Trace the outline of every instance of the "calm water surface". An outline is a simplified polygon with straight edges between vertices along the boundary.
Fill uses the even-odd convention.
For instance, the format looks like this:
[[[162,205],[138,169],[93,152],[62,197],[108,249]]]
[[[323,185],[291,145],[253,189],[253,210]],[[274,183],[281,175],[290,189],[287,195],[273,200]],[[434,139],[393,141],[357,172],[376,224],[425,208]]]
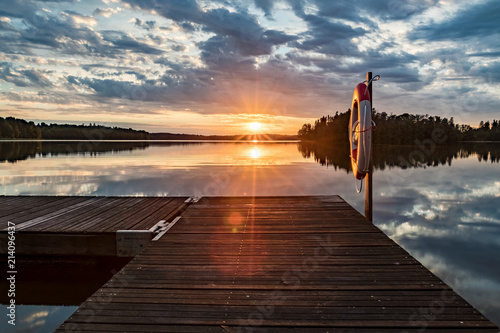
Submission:
[[[57,142],[1,142],[0,147],[0,195],[99,195],[178,196],[301,195],[339,195],[361,212],[364,208],[364,196],[355,192],[354,177],[350,175],[348,153],[342,150],[322,149],[294,143],[193,143],[167,142],[154,144],[141,142],[116,143],[110,142],[93,143]],[[374,155],[374,222],[377,226],[494,322],[500,324],[500,206],[500,144],[479,144],[448,148],[420,147],[378,147]],[[56,327],[77,308],[39,307],[24,307],[20,315],[36,319],[39,327],[46,330]],[[7,328],[2,320],[0,330]],[[18,330],[24,324],[19,320]]]

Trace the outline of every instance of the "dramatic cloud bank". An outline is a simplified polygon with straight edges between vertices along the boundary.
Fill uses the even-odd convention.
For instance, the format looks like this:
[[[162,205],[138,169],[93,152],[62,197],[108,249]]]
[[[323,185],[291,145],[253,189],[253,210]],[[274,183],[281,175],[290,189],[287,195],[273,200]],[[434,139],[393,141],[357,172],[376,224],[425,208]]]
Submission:
[[[454,117],[455,122],[476,125],[481,121],[496,118],[500,95],[494,84],[500,82],[500,24],[500,3],[496,1],[451,1],[445,0],[407,1],[383,0],[341,1],[319,0],[168,0],[39,1],[15,0],[0,3],[0,115],[58,122],[95,122],[130,126],[155,131],[178,131],[200,133],[234,133],[243,131],[241,124],[251,120],[262,121],[269,132],[295,133],[302,123],[324,115],[346,110],[349,106],[353,88],[369,70],[383,77],[375,85],[374,107],[389,113],[418,113]]]

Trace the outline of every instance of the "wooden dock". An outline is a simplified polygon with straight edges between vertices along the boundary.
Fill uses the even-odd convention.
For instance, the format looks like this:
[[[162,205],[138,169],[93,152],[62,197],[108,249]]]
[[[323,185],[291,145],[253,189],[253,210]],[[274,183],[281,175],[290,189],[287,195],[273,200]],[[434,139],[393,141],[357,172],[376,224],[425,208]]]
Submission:
[[[346,332],[499,332],[499,329],[338,196],[324,197],[217,197],[188,202],[189,207],[178,210],[180,215],[162,226],[152,242],[145,249],[95,293],[59,328],[58,332]],[[88,216],[83,227],[74,219],[75,227],[84,230],[92,225],[95,231],[108,229],[101,223],[92,224],[93,219],[102,215],[94,210],[94,217]],[[140,199],[124,198],[124,205],[115,213],[124,214],[127,204]],[[84,204],[89,198],[65,198]],[[24,226],[44,228],[43,222]],[[66,224],[61,221],[57,225],[61,228]]]
[[[84,255],[133,257],[149,244],[154,233],[152,229],[162,220],[169,221],[180,213],[188,206],[187,197],[94,197],[30,196],[2,196],[0,200],[0,231],[0,254],[6,254],[7,245],[7,225],[9,221],[15,224],[18,242],[16,248],[16,253],[20,255]]]

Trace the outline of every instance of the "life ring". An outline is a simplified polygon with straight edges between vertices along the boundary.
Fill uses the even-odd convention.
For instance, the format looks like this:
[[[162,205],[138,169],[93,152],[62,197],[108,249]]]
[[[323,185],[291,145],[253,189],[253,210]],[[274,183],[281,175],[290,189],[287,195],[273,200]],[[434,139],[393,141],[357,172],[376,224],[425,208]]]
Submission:
[[[371,110],[371,103],[369,91],[367,91],[367,86],[363,83],[359,83],[356,87],[353,94],[351,111],[349,125],[349,134],[351,157],[351,163],[353,172],[356,179],[361,180],[365,177],[370,165],[372,127]]]

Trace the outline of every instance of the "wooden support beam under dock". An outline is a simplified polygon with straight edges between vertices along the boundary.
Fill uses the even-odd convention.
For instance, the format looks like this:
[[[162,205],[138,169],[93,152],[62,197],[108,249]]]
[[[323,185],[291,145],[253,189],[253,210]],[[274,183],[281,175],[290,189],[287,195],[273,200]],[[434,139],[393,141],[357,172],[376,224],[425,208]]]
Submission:
[[[492,332],[499,332],[498,328],[338,196],[324,197],[222,197],[204,198],[190,205],[162,237],[153,242],[83,304],[56,332],[280,332],[284,331],[311,332]]]

